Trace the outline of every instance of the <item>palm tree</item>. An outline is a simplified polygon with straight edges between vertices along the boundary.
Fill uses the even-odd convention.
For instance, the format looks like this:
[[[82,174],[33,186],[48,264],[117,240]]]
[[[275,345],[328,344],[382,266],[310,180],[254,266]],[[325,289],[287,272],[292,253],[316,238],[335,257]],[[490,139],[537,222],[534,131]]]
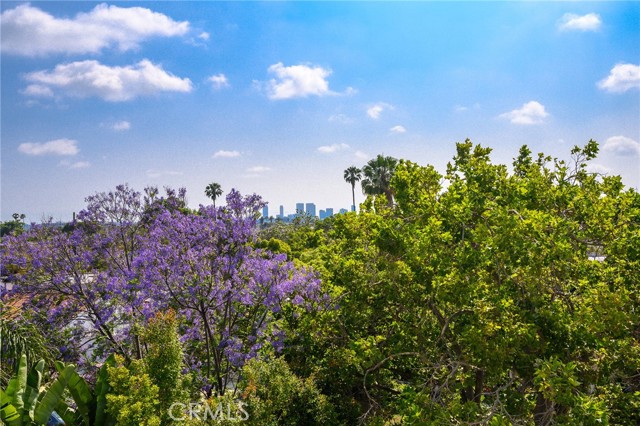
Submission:
[[[218,197],[222,195],[223,192],[219,183],[213,182],[208,185],[205,189],[205,195],[213,200],[213,206],[215,209],[215,202]]]
[[[352,211],[355,211],[355,183],[361,180],[362,175],[362,171],[358,168],[354,166],[349,166],[344,172],[344,178],[346,182],[351,184],[352,188],[352,196],[353,198]]]
[[[389,207],[393,207],[393,193],[390,185],[398,160],[389,156],[378,155],[375,159],[370,160],[362,169],[364,177],[361,184],[364,195],[374,195],[383,194],[386,196]]]

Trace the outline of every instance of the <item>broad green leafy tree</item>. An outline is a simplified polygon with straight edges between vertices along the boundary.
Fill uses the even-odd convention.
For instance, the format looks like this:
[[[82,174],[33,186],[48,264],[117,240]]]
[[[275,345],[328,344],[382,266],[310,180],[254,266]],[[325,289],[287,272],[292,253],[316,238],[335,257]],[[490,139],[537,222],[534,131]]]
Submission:
[[[467,142],[457,144],[456,154],[443,177],[434,168],[400,160],[390,184],[396,203],[393,209],[379,208],[382,196],[367,199],[359,216],[338,216],[308,249],[315,257],[311,259],[293,243],[292,252],[321,271],[323,283],[334,298],[336,309],[296,323],[302,334],[300,353],[290,349],[289,360],[297,374],[314,374],[345,423],[365,422],[398,422],[404,424],[637,424],[640,404],[640,318],[638,269],[640,260],[640,196],[632,189],[625,189],[619,177],[600,177],[587,171],[586,164],[598,154],[595,141],[573,149],[568,162],[540,155],[533,159],[527,147],[521,149],[510,174],[506,165],[492,164],[489,149]]]

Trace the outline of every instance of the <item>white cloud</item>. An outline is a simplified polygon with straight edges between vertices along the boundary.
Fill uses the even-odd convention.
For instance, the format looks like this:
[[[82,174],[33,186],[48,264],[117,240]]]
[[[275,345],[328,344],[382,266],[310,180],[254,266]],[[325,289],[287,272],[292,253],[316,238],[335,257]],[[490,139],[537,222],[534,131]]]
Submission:
[[[26,74],[24,78],[28,81],[64,95],[81,98],[96,96],[112,102],[127,101],[140,96],[147,96],[166,91],[183,92],[191,92],[193,83],[187,78],[182,79],[164,71],[161,66],[156,65],[145,59],[134,65],[122,67],[110,67],[93,60],[80,61],[58,65],[51,71],[43,70]]]
[[[69,168],[72,169],[80,169],[89,168],[91,164],[87,161],[79,161],[69,165]]]
[[[603,147],[603,151],[613,153],[614,155],[621,156],[629,157],[636,156],[640,156],[640,143],[630,138],[623,136],[614,136],[607,139]]]
[[[62,138],[42,143],[23,143],[18,146],[18,151],[25,154],[38,156],[43,155],[50,155],[71,156],[76,155],[79,151],[76,140]]]
[[[209,40],[210,36],[210,34],[206,32],[202,32],[198,35],[198,39],[199,38],[205,41]]]
[[[634,88],[640,88],[640,65],[628,64],[617,64],[612,68],[608,77],[602,80],[597,84],[600,89],[610,92],[621,93]]]
[[[570,13],[566,13],[561,19],[558,25],[558,28],[563,31],[577,30],[582,31],[595,31],[600,29],[602,22],[600,16],[595,13],[590,13],[582,16]]]
[[[267,94],[269,98],[275,100],[314,96],[324,96],[334,94],[329,88],[329,84],[326,79],[333,71],[317,66],[302,65],[284,66],[281,62],[270,66],[267,71],[277,77],[269,81],[267,85]]]
[[[240,152],[235,150],[231,151],[225,150],[220,150],[216,152],[215,152],[213,156],[213,158],[233,158],[240,157],[241,153]]]
[[[114,123],[111,127],[112,129],[116,131],[121,131],[128,130],[132,127],[131,126],[130,122],[124,120]]]
[[[246,169],[246,172],[251,173],[258,174],[268,172],[272,170],[271,168],[263,166],[255,166]]]
[[[220,74],[210,76],[207,80],[211,83],[213,88],[217,90],[230,86],[227,78],[224,74],[220,73]]]
[[[177,22],[163,14],[140,7],[121,8],[117,6],[102,4],[97,6],[88,13],[79,13],[72,19],[55,17],[29,4],[25,4],[3,11],[0,20],[2,29],[1,48],[2,52],[26,56],[40,56],[57,53],[68,54],[76,54],[97,53],[106,48],[115,47],[122,51],[136,49],[143,40],[155,37],[171,37],[185,35],[189,30],[189,21]]]
[[[329,117],[328,121],[331,122],[339,123],[344,124],[349,124],[353,122],[351,118],[344,114],[334,114]]]
[[[367,114],[370,118],[375,119],[379,119],[381,113],[386,110],[391,110],[395,108],[391,105],[383,102],[379,102],[367,108]]]
[[[354,154],[357,159],[362,160],[368,160],[370,157],[371,156],[364,152],[363,151],[357,150]]]
[[[454,108],[454,112],[459,113],[465,112],[470,110],[472,108],[475,110],[479,110],[481,107],[480,103],[475,102],[471,107],[463,105],[455,105]]]
[[[357,93],[358,95],[358,90],[350,86],[342,93],[346,96],[355,96]]]
[[[404,133],[406,132],[406,128],[405,127],[400,125],[397,125],[393,127],[389,130],[393,133]]]
[[[27,96],[34,97],[53,97],[54,95],[53,91],[47,86],[36,84],[29,84],[21,93]]]
[[[166,176],[182,176],[183,174],[182,172],[169,170],[165,170],[165,171],[153,169],[150,169],[146,171],[147,178],[148,177],[154,179]]]
[[[611,169],[603,165],[595,163],[588,163],[586,167],[587,171],[594,173],[601,174],[605,175],[611,173]]]
[[[335,144],[323,146],[320,146],[317,150],[318,152],[326,154],[331,154],[340,151],[346,150],[350,148],[349,145],[345,144],[346,143],[343,143],[339,144]]]
[[[549,115],[546,111],[544,106],[538,102],[534,101],[527,102],[520,109],[516,109],[502,114],[498,117],[510,120],[514,124],[518,124],[529,125],[542,123],[545,117]]]
[[[468,110],[469,108],[465,106],[459,105],[457,105],[454,107],[454,111],[457,112],[464,112]]]

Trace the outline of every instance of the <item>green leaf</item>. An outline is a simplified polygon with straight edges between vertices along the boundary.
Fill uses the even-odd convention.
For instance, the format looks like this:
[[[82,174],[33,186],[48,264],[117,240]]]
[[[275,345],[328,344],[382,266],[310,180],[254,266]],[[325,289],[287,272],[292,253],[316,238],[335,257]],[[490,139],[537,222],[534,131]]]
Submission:
[[[72,408],[67,405],[65,401],[60,401],[57,406],[55,410],[58,415],[64,420],[65,424],[69,425],[73,425],[78,424],[78,420],[76,412]]]
[[[26,355],[23,354],[20,360],[17,373],[10,380],[7,387],[6,392],[9,401],[15,408],[19,412],[21,412],[24,406],[23,398],[27,382],[27,362]]]
[[[46,424],[49,418],[60,402],[63,401],[65,389],[70,375],[75,367],[71,365],[64,368],[62,373],[58,376],[57,380],[52,383],[35,409],[34,417],[35,423]]]
[[[25,424],[27,424],[33,421],[35,408],[40,391],[40,386],[42,378],[42,373],[44,366],[44,361],[40,360],[37,365],[32,368],[27,378],[27,383],[23,397],[24,406],[23,408],[22,419]]]
[[[8,426],[19,426],[22,424],[19,413],[15,406],[11,405],[10,398],[5,392],[5,391],[0,389],[0,419]]]
[[[82,417],[85,425],[89,426],[90,422],[90,404],[94,401],[94,397],[86,381],[73,369],[69,374],[67,386],[77,406],[77,411]]]
[[[108,381],[108,377],[107,366],[116,366],[115,358],[112,353],[105,361],[99,372],[95,386],[96,404],[95,419],[94,426],[106,426],[115,424],[115,420],[108,415],[106,411],[106,396],[110,388]]]

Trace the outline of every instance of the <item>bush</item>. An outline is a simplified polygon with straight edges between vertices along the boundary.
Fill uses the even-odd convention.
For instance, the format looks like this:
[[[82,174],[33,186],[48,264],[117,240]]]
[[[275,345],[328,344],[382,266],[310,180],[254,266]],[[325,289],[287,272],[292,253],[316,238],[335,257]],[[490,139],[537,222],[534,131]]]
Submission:
[[[242,369],[243,377],[240,386],[246,410],[250,414],[246,424],[263,426],[276,425],[327,425],[336,424],[335,414],[325,395],[321,394],[317,388],[312,376],[306,379],[298,377],[292,372],[283,358],[276,358],[268,361],[253,359]]]
[[[116,418],[116,424],[120,426],[157,426],[161,425],[161,419],[155,414],[159,412],[158,388],[145,371],[143,361],[133,360],[127,368],[122,357],[116,355],[116,365],[107,367],[109,384],[112,391],[107,395],[107,411]]]

